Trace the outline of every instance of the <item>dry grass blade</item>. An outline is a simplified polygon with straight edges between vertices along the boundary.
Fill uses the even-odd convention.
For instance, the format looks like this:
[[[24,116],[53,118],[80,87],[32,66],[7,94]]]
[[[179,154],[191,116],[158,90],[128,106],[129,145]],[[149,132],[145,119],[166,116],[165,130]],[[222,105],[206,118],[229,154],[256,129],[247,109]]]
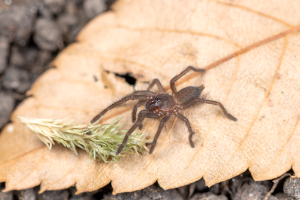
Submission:
[[[116,155],[116,150],[122,142],[124,138],[124,133],[127,130],[119,130],[122,124],[118,124],[120,119],[116,119],[110,124],[97,124],[100,119],[91,125],[79,124],[81,125],[75,125],[72,123],[76,120],[70,118],[60,119],[39,119],[23,117],[18,117],[22,123],[23,123],[39,137],[39,139],[45,143],[49,149],[57,142],[62,144],[66,147],[77,153],[76,147],[83,149],[89,154],[90,159],[100,159],[106,162],[118,162],[120,158],[125,153],[134,153],[143,154],[144,150],[148,150],[144,143],[148,142],[144,134],[140,132],[135,132],[130,136],[127,144],[126,144],[122,155]]]

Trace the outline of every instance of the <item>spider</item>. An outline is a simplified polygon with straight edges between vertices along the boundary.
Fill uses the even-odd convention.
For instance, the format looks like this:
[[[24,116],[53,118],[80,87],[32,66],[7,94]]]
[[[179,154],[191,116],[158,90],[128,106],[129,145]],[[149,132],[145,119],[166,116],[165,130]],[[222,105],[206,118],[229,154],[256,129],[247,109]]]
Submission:
[[[132,118],[133,126],[128,130],[122,143],[117,150],[116,155],[120,154],[126,144],[129,137],[137,127],[142,130],[142,123],[145,118],[153,118],[157,119],[161,118],[161,120],[154,138],[149,151],[150,155],[152,153],[156,145],[157,140],[161,132],[164,125],[168,120],[173,113],[176,116],[185,123],[189,132],[189,142],[191,147],[193,148],[194,144],[192,140],[194,133],[191,127],[189,120],[183,115],[178,111],[186,109],[192,106],[197,103],[204,103],[216,105],[220,107],[226,117],[233,121],[237,121],[237,119],[227,112],[223,105],[219,102],[205,99],[203,98],[199,98],[201,93],[204,89],[203,84],[199,87],[189,86],[184,88],[177,92],[177,90],[175,86],[175,82],[191,70],[202,73],[205,72],[205,69],[200,69],[190,66],[183,71],[179,74],[172,78],[170,82],[170,87],[172,91],[172,95],[166,93],[161,83],[158,79],[154,79],[149,86],[147,90],[136,91],[124,97],[118,101],[112,104],[106,108],[96,116],[92,119],[91,123],[95,122],[100,118],[108,111],[130,100],[139,100],[137,104],[133,107],[132,114]],[[146,109],[140,111],[136,121],[136,116],[138,107],[142,106],[144,103]],[[157,93],[151,92],[150,89],[156,84],[160,92]]]

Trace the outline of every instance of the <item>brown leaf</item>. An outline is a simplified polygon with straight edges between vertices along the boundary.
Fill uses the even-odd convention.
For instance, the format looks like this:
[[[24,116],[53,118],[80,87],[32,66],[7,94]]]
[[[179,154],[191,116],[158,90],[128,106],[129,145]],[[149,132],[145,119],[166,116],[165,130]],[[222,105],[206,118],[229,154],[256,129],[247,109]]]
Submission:
[[[32,187],[41,183],[41,191],[60,189],[76,184],[79,193],[98,189],[112,181],[114,193],[138,190],[148,186],[158,180],[160,186],[166,189],[182,186],[203,178],[209,186],[237,175],[249,168],[255,180],[263,180],[275,178],[292,168],[298,178],[300,173],[300,129],[299,125],[300,103],[300,71],[297,63],[300,59],[299,33],[300,27],[299,4],[297,0],[286,2],[282,0],[272,1],[179,1],[121,0],[114,6],[114,10],[96,18],[78,35],[79,42],[66,48],[54,62],[55,68],[49,70],[39,78],[28,93],[32,95],[17,108],[12,117],[13,123],[6,126],[0,136],[0,181],[6,181],[6,190],[21,189]],[[76,117],[79,123],[88,123],[100,110],[134,90],[123,80],[112,73],[130,73],[137,78],[137,89],[145,89],[146,82],[158,77],[167,88],[171,78],[190,65],[209,69],[203,76],[192,74],[181,81],[180,87],[205,85],[204,97],[222,102],[231,114],[238,118],[237,122],[230,121],[221,113],[219,108],[211,105],[199,105],[182,112],[190,121],[195,132],[194,140],[195,148],[190,148],[188,140],[188,132],[183,122],[173,116],[163,130],[154,153],[143,156],[134,155],[122,160],[120,164],[108,164],[94,161],[88,166],[89,159],[86,153],[80,152],[79,156],[58,145],[50,151],[39,141],[37,137],[17,121],[16,116],[24,116],[40,118],[53,118]],[[110,111],[106,116],[107,122],[121,115],[129,128],[131,124],[130,110],[132,103]],[[158,120],[145,120],[144,130],[153,138],[157,128]]]

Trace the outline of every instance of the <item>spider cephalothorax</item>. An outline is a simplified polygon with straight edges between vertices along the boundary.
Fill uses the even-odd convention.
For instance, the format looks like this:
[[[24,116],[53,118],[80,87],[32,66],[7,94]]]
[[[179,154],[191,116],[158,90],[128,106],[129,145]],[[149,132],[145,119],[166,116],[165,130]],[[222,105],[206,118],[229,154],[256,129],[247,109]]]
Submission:
[[[222,110],[226,117],[234,121],[238,120],[227,112],[223,105],[219,102],[205,99],[199,97],[204,88],[204,86],[197,87],[191,86],[184,88],[177,92],[175,85],[175,82],[179,79],[189,71],[192,70],[198,72],[205,72],[205,69],[199,69],[189,66],[183,71],[179,74],[174,77],[170,82],[170,86],[172,91],[172,95],[167,94],[158,79],[154,79],[149,86],[147,90],[141,91],[136,91],[131,94],[126,96],[118,101],[109,106],[96,116],[90,123],[93,123],[103,116],[107,111],[124,103],[130,100],[141,100],[133,107],[132,114],[132,120],[134,124],[128,131],[122,143],[118,149],[116,153],[117,155],[123,150],[124,146],[127,142],[129,135],[131,135],[136,128],[142,129],[142,123],[145,118],[161,118],[159,126],[149,151],[150,155],[152,153],[155,147],[158,138],[166,121],[169,119],[170,115],[174,114],[176,116],[180,119],[184,121],[188,129],[189,133],[189,142],[192,148],[194,145],[192,139],[193,132],[189,121],[186,117],[179,113],[180,110],[183,110],[197,103],[205,103],[209,104],[218,105]],[[136,115],[138,107],[144,104],[146,109],[139,112],[137,120],[136,119]],[[159,90],[159,93],[154,93],[149,90],[156,84]]]

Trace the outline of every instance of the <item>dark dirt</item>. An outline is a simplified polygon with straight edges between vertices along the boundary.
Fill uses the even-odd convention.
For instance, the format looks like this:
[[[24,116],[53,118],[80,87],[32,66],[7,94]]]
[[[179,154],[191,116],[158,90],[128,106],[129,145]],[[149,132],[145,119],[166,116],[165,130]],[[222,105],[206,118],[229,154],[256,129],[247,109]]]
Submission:
[[[75,41],[76,36],[79,32],[89,20],[108,9],[114,0],[13,0],[0,0],[0,131],[9,120],[13,110],[26,96],[26,91],[30,88],[32,84],[43,72],[49,68],[49,64],[64,47]],[[112,187],[109,185],[97,191],[75,195],[75,187],[58,191],[47,191],[38,195],[39,186],[27,190],[6,192],[1,192],[6,185],[0,182],[0,200],[68,200],[81,200],[98,199],[113,200],[134,199],[151,200],[167,199],[177,200],[189,199],[194,200],[198,199],[215,200],[263,200],[273,185],[272,181],[254,182],[248,171],[241,175],[224,182],[215,185],[210,188],[206,187],[203,180],[175,189],[165,191],[159,187],[157,183],[147,188],[136,192],[112,195]],[[269,200],[300,199],[300,179],[291,179],[288,177],[283,180],[281,180],[273,194],[268,198]],[[128,74],[121,75],[116,73],[116,75],[124,78],[129,84],[134,85],[136,80]]]

